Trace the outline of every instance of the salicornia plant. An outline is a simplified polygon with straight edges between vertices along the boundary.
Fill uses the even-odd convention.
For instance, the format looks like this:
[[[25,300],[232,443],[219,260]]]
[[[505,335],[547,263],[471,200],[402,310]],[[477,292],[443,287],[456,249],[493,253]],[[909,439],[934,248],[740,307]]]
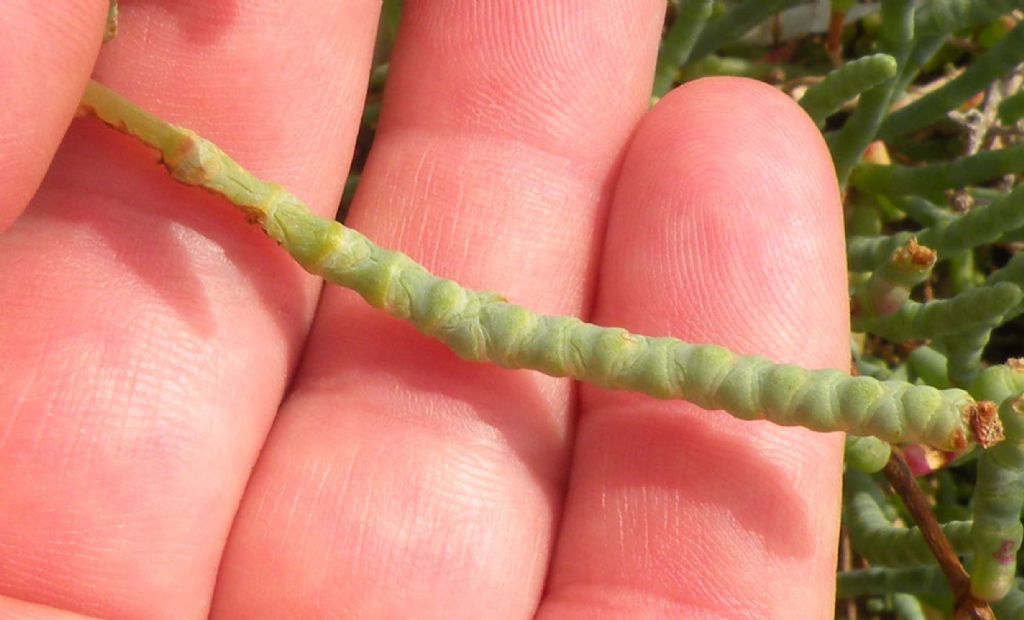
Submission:
[[[434,275],[402,253],[383,249],[337,221],[319,218],[283,187],[255,178],[214,145],[190,131],[159,120],[97,83],[90,83],[81,106],[110,125],[134,135],[161,152],[163,162],[174,179],[218,193],[236,205],[310,272],[357,292],[372,305],[409,322],[425,334],[441,340],[465,360],[491,362],[509,368],[529,368],[554,376],[577,378],[602,386],[643,392],[658,398],[684,398],[707,409],[722,409],[742,419],[766,419],[782,425],[798,425],[819,431],[845,431],[896,443],[917,442],[945,451],[960,451],[973,442],[989,443],[991,421],[966,391],[849,376],[836,370],[811,371],[753,356],[740,356],[715,345],[693,345],[670,338],[652,338],[630,334],[622,329],[596,326],[572,317],[541,316],[506,301],[498,294],[472,291]]]
[[[985,618],[989,601],[1000,618],[1024,618],[1024,595],[1017,585],[1024,502],[1024,365],[1007,352],[1022,341],[1005,327],[1024,312],[1024,191],[1013,176],[1024,171],[1024,99],[1018,91],[1024,59],[1024,1],[881,0],[877,11],[843,27],[851,2],[834,3],[825,47],[810,35],[791,43],[785,60],[766,59],[764,46],[741,39],[752,28],[798,1],[720,3],[684,0],[673,4],[657,67],[655,96],[694,76],[718,72],[741,73],[775,81],[795,97],[826,135],[846,197],[854,359],[859,377],[831,370],[809,370],[733,353],[714,344],[691,344],[663,335],[648,337],[567,317],[539,315],[489,292],[473,291],[431,273],[402,253],[384,249],[338,221],[318,218],[282,186],[255,178],[207,139],[151,115],[98,83],[89,84],[81,108],[157,150],[173,178],[215,192],[237,206],[308,271],[357,292],[370,303],[446,344],[461,357],[690,402],[744,419],[848,433],[843,520],[856,559],[870,565],[840,573],[838,594],[909,619],[934,612]],[[916,473],[930,473],[917,491],[906,485],[907,460]],[[884,471],[903,501],[884,493],[877,474]],[[382,83],[386,64],[374,71]]]

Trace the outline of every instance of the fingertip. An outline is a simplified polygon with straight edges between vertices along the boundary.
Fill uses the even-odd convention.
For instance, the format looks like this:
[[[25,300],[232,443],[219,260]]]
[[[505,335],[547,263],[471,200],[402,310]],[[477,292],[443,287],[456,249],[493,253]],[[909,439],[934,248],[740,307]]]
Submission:
[[[602,286],[601,296],[609,307],[661,308],[666,310],[646,314],[648,324],[634,327],[662,332],[671,329],[684,338],[725,342],[747,353],[757,352],[816,367],[840,363],[834,342],[845,340],[848,324],[843,226],[838,186],[826,145],[817,128],[795,102],[771,86],[744,78],[707,78],[683,85],[666,96],[641,122],[625,157],[610,223],[603,278],[637,282],[631,286]],[[822,335],[818,344],[807,344],[807,325]],[[638,294],[651,296],[646,303],[627,304],[624,295],[632,299]],[[791,359],[791,351],[800,353],[800,359]],[[649,249],[638,254],[638,243]]]
[[[664,137],[669,140],[684,130],[690,138],[705,138],[709,141],[699,143],[706,148],[713,148],[719,141],[733,139],[747,142],[747,150],[763,149],[787,156],[795,163],[802,161],[822,168],[823,177],[828,177],[830,185],[836,185],[829,152],[818,128],[802,108],[785,93],[767,83],[747,78],[723,76],[702,78],[678,87],[663,97],[644,121],[641,129],[662,130],[674,130]]]
[[[0,225],[0,231],[6,230],[22,211],[37,189],[75,112],[79,99],[88,79],[100,45],[107,11],[107,0],[40,2],[29,0],[7,0],[0,11],[0,70],[4,85],[0,92]]]

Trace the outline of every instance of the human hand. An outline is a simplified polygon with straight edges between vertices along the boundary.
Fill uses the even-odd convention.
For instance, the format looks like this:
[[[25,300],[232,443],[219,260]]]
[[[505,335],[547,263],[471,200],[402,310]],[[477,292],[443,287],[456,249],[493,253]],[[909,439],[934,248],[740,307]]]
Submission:
[[[104,617],[417,617],[643,617],[830,618],[838,515],[839,438],[703,412],[690,406],[467,363],[340,289],[321,288],[218,199],[170,181],[147,150],[91,120],[75,123],[51,164],[50,159],[92,68],[105,14],[106,0],[48,5],[19,0],[0,9],[0,22],[18,26],[0,57],[13,59],[0,131],[7,139],[0,174],[5,222],[21,210],[46,166],[50,172],[18,223],[0,237],[0,596],[0,611],[16,617],[61,617],[55,608]],[[645,114],[664,6],[661,2],[439,3],[407,0],[379,133],[348,223],[383,245],[403,250],[438,273],[547,313],[576,314],[653,335],[668,334],[814,367],[847,365],[848,335],[841,213],[831,164],[817,131],[793,103],[764,84],[709,79],[688,85]],[[126,3],[120,36],[101,53],[96,76],[165,118],[200,131],[258,174],[285,184],[323,215],[335,209],[357,130],[378,3],[149,2]]]

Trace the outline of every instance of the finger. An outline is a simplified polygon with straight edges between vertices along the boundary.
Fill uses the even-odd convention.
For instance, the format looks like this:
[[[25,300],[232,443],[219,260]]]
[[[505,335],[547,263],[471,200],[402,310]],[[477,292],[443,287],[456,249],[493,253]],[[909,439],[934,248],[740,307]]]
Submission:
[[[21,212],[37,189],[64,133],[70,123],[93,66],[102,38],[107,2],[103,0],[63,0],[41,3],[34,0],[5,0],[0,10],[0,73],[4,85],[0,90],[0,232],[4,231]]]
[[[279,417],[250,484],[225,557],[215,610],[227,615],[368,615],[380,617],[520,617],[533,612],[541,589],[563,489],[572,391],[568,382],[463,363],[442,347],[370,309],[346,291],[326,290],[297,385]],[[400,248],[440,273],[475,287],[498,289],[516,301],[547,312],[580,313],[586,305],[603,212],[621,148],[646,107],[664,5],[656,0],[563,0],[558,2],[520,3],[409,1],[405,6],[379,131],[349,223],[383,245]]]
[[[848,368],[848,317],[841,213],[833,170],[819,133],[794,103],[767,85],[749,81],[718,79],[693,82],[670,95],[642,122],[626,156],[610,218],[594,320],[600,324],[621,325],[645,334],[670,334],[692,342],[720,343],[739,351],[811,367]],[[840,436],[741,421],[680,402],[666,402],[584,386],[581,390],[581,413],[567,502],[542,617],[822,618],[831,616],[839,506]]]
[[[10,598],[0,595],[0,620],[90,620],[90,617],[84,616],[42,605],[35,604]]]
[[[35,201],[0,243],[0,446],[1,593],[104,617],[197,617],[207,612],[223,545],[249,472],[276,411],[314,308],[318,286],[228,207],[207,194],[173,183],[155,163],[155,154],[88,118],[74,125]],[[374,0],[339,3],[330,0],[278,3],[237,1],[211,3],[171,1],[123,3],[120,36],[106,47],[97,77],[159,114],[204,133],[257,173],[286,184],[325,215],[336,208],[364,94],[379,3]]]

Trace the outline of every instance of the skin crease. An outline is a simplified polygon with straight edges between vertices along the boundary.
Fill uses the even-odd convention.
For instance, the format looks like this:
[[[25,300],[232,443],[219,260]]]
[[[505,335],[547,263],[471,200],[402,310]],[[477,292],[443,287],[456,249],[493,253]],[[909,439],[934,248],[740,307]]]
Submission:
[[[840,437],[735,420],[687,406],[464,362],[342,290],[320,287],[220,201],[167,179],[151,152],[87,119],[74,123],[26,211],[0,239],[0,538],[0,617],[61,617],[59,610],[106,618],[282,617],[831,618],[839,499]],[[664,5],[654,0],[563,0],[541,3],[407,0],[377,139],[348,223],[382,245],[403,250],[438,273],[544,312],[569,313],[653,335],[668,334],[813,367],[846,367],[848,323],[841,213],[832,167],[820,135],[795,104],[766,85],[730,78],[688,84],[646,112]],[[95,76],[165,118],[200,131],[257,174],[284,183],[323,215],[336,206],[358,125],[379,5],[374,1],[287,3],[238,0],[218,3],[142,0],[122,3],[121,34],[101,52]],[[91,67],[64,64],[50,114],[23,114],[16,121],[38,135],[61,135]],[[0,179],[7,213],[24,209],[26,173]],[[75,35],[94,49],[102,35],[102,19],[89,14]],[[21,14],[3,5],[0,26]]]

